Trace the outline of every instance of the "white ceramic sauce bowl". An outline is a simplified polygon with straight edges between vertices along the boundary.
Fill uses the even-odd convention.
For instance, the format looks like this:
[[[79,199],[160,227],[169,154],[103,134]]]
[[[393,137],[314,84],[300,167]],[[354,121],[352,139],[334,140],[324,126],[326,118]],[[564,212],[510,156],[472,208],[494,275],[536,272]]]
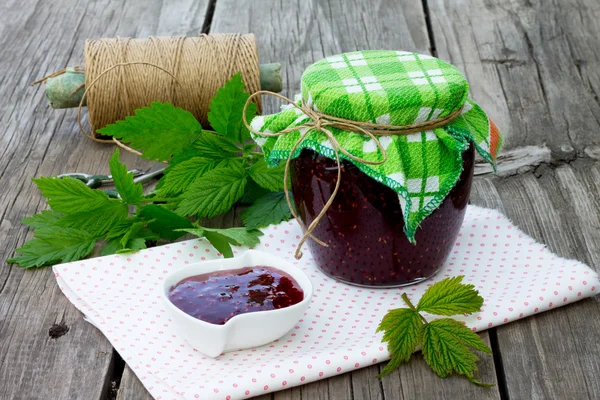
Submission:
[[[171,319],[187,342],[203,354],[214,358],[225,352],[256,347],[269,343],[285,335],[300,320],[310,304],[313,293],[313,287],[309,277],[299,268],[279,257],[260,251],[250,250],[237,257],[199,262],[174,271],[165,278],[162,288],[162,296]],[[170,289],[179,282],[191,276],[222,270],[230,270],[253,266],[269,266],[285,272],[294,278],[303,290],[304,296],[302,301],[291,306],[279,309],[246,313],[235,316],[222,325],[212,324],[193,317],[178,308],[169,300],[168,295]]]

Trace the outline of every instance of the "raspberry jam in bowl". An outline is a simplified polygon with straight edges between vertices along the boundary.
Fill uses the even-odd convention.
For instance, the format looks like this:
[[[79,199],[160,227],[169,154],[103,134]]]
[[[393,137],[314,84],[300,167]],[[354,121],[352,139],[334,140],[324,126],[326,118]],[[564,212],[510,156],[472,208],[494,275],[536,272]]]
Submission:
[[[177,270],[168,275],[163,284],[162,296],[171,320],[189,344],[207,356],[216,357],[224,352],[261,346],[279,338],[293,328],[306,312],[311,300],[313,289],[310,280],[304,272],[281,258],[263,252],[251,250],[235,258],[215,260],[197,263]]]
[[[285,272],[272,267],[264,266],[255,266],[236,269],[220,270],[192,276],[183,280],[171,288],[169,292],[169,300],[181,310],[197,319],[214,324],[222,325],[235,316],[253,312],[281,309],[298,303],[303,300],[304,294],[299,285],[293,277]]]

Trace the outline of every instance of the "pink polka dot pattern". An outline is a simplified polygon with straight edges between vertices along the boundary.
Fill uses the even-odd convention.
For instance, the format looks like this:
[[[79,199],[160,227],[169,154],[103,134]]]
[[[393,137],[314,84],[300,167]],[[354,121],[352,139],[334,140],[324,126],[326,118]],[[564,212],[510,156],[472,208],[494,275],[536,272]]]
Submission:
[[[104,333],[154,397],[158,399],[221,399],[250,397],[322,379],[386,360],[390,357],[375,330],[386,310],[402,306],[400,296],[404,292],[417,300],[432,282],[450,276],[465,275],[464,281],[475,285],[486,300],[478,315],[462,318],[473,331],[480,331],[567,304],[596,294],[600,286],[597,273],[581,263],[556,256],[512,225],[510,221],[496,211],[470,206],[455,247],[444,267],[432,281],[401,289],[372,289],[347,286],[327,277],[317,269],[307,248],[303,260],[297,261],[292,257],[300,230],[295,222],[285,222],[264,230],[263,242],[257,249],[273,253],[294,263],[311,277],[315,289],[313,301],[306,314],[288,334],[277,341],[259,348],[227,353],[213,359],[204,356],[185,342],[166,315],[159,293],[161,282],[166,274],[189,263],[220,257],[208,243],[201,240],[191,240],[145,250],[134,254],[109,256],[55,266],[54,270],[59,287],[74,305],[83,312],[88,320]],[[245,249],[239,248],[235,250],[239,255]]]

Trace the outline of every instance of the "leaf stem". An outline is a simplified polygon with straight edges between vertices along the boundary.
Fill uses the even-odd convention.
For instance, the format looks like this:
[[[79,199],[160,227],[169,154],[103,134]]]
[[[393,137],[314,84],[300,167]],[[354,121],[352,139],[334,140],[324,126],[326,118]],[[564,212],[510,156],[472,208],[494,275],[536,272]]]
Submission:
[[[403,293],[401,297],[408,306],[411,309],[415,311],[416,311],[416,308],[412,303],[408,297],[409,296],[405,293]]]
[[[401,297],[411,310],[417,311],[416,307],[413,304],[406,293],[403,293]],[[429,323],[428,322],[421,314],[417,312],[417,313],[423,322],[425,324]]]

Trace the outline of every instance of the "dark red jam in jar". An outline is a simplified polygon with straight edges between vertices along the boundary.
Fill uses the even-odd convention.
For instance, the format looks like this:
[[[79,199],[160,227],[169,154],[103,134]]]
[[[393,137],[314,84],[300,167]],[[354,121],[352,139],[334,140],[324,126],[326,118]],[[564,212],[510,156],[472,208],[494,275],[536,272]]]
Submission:
[[[437,272],[447,258],[456,239],[463,220],[469,198],[474,166],[474,149],[472,145],[463,154],[463,171],[457,183],[438,209],[425,218],[416,232],[416,244],[410,243],[403,231],[404,221],[397,192],[369,177],[348,161],[342,160],[341,185],[332,205],[313,231],[313,235],[330,246],[324,247],[309,239],[308,246],[320,269],[328,275],[344,282],[358,285],[388,287],[407,285],[429,278]],[[310,224],[319,213],[333,192],[337,178],[337,161],[322,156],[311,150],[304,149],[298,158],[293,161],[292,176],[292,190],[300,217],[306,225]]]
[[[181,281],[171,288],[168,295],[169,299],[177,308],[194,317],[210,323],[223,325],[234,316],[246,313],[284,308],[301,302],[304,297],[303,291],[295,279],[283,271],[267,266],[256,266],[230,270],[216,271],[189,277]]]

